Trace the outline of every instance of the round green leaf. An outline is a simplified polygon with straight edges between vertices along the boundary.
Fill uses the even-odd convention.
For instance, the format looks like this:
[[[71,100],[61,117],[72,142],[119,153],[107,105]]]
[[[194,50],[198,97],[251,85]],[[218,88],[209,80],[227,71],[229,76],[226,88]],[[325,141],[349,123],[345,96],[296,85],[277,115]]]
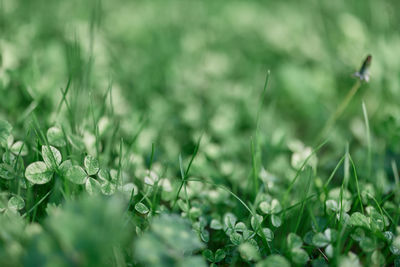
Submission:
[[[27,180],[34,184],[44,184],[50,181],[52,177],[53,173],[53,171],[49,169],[45,163],[41,161],[37,162],[35,162],[30,164],[26,169],[25,172],[25,176]]]
[[[261,215],[255,214],[255,218],[254,216],[252,216],[251,221],[251,225],[253,229],[253,230],[257,231],[260,230],[261,224],[263,220],[263,217]]]
[[[212,219],[210,224],[210,228],[216,230],[221,230],[223,227],[220,221],[215,219]]]
[[[328,229],[325,230],[324,233],[325,236],[330,243],[335,242],[337,238],[337,230],[328,228]]]
[[[0,163],[0,177],[7,180],[11,180],[15,178],[16,176],[15,172],[12,166],[8,164],[4,163]]]
[[[7,121],[3,120],[0,119],[0,145],[4,147],[8,146],[7,145],[7,143],[8,137],[9,137],[11,133],[12,127]]]
[[[62,147],[66,145],[66,143],[63,132],[62,131],[59,127],[54,126],[54,127],[49,128],[47,132],[47,138],[50,144],[57,147]]]
[[[194,218],[196,218],[200,216],[202,212],[202,210],[200,208],[196,207],[191,207],[189,211],[190,216]]]
[[[290,249],[298,248],[302,248],[301,247],[303,243],[302,238],[297,235],[294,233],[290,233],[287,238],[287,244]]]
[[[325,254],[330,258],[332,258],[334,254],[334,246],[333,248],[332,244],[329,244],[325,249]]]
[[[96,175],[99,170],[99,164],[98,160],[94,157],[89,155],[87,155],[84,160],[84,163],[85,169],[89,176],[90,175]]]
[[[230,237],[231,242],[236,245],[240,245],[243,241],[243,239],[242,235],[241,235],[238,233],[235,232],[231,234]]]
[[[226,254],[224,250],[222,249],[217,249],[216,253],[215,251],[214,262],[219,262],[223,260],[226,256]]]
[[[274,227],[280,227],[282,223],[281,217],[277,215],[273,214],[271,216],[271,222]]]
[[[66,178],[73,183],[78,184],[84,184],[86,180],[87,176],[86,172],[79,166],[73,166],[67,171],[66,176]]]
[[[339,261],[338,266],[349,267],[360,267],[364,265],[361,265],[360,261],[357,255],[351,252],[350,252],[346,255],[342,255],[339,259]]]
[[[356,212],[352,214],[350,218],[350,223],[353,227],[354,226],[364,227],[368,229],[370,228],[370,223],[367,217],[359,212]]]
[[[265,214],[271,214],[271,206],[268,202],[264,201],[260,203],[259,206],[260,210]]]
[[[328,200],[325,202],[326,204],[327,209],[332,210],[334,212],[339,212],[339,206],[337,202],[335,200],[331,199],[329,200]]]
[[[269,242],[273,240],[274,238],[274,234],[271,229],[267,228],[263,228],[262,230],[265,236],[265,237]]]
[[[117,184],[119,180],[120,184],[122,181],[120,181],[121,172],[120,174],[118,171],[119,170],[111,169],[110,171],[110,175],[111,181],[112,183]]]
[[[243,235],[243,239],[246,240],[250,239],[254,234],[254,231],[246,229],[245,229],[242,234]]]
[[[309,257],[305,250],[304,250],[300,248],[295,248],[291,250],[291,255],[293,262],[297,263],[295,264],[305,265],[305,264],[309,259]]]
[[[213,262],[214,262],[215,258],[214,260],[214,255],[212,251],[209,249],[205,249],[202,253],[202,254],[208,261]]]
[[[89,195],[99,194],[101,191],[101,184],[96,180],[91,177],[90,177],[86,180],[85,184],[85,188]]]
[[[246,225],[242,222],[239,222],[235,225],[234,230],[238,232],[242,232],[246,230],[247,229]]]
[[[12,145],[10,149],[13,154],[15,155],[26,156],[28,153],[28,149],[26,145],[21,141],[17,141]]]
[[[140,213],[142,214],[146,214],[150,211],[149,210],[146,205],[140,202],[135,205],[135,210]]]
[[[181,210],[186,213],[189,211],[189,207],[187,203],[181,199],[180,198],[177,202],[178,205]]]
[[[12,196],[8,202],[8,208],[14,210],[20,210],[24,208],[25,207],[25,203],[23,198],[21,196],[15,195],[16,196]]]
[[[66,177],[66,175],[69,169],[72,168],[73,165],[71,160],[67,160],[63,162],[62,162],[59,167],[59,170],[62,176],[65,177]]]
[[[271,202],[271,212],[272,214],[276,214],[282,211],[282,207],[280,203],[277,199],[273,199]]]
[[[108,181],[103,181],[101,184],[101,190],[104,195],[110,195],[114,194],[115,190],[116,190],[116,186],[112,183]]]
[[[49,168],[51,168],[56,169],[60,164],[62,160],[62,158],[61,154],[58,149],[52,146],[42,146],[42,156],[44,161]]]
[[[303,238],[304,242],[305,243],[309,245],[312,245],[313,244],[312,239],[314,235],[314,232],[312,231],[308,231],[304,236]]]
[[[246,243],[242,243],[239,247],[239,252],[242,258],[248,261],[257,260],[260,258],[257,247],[248,242],[244,242]]]
[[[328,245],[329,243],[329,239],[322,233],[318,233],[314,235],[313,240],[313,244],[318,247],[324,247]]]
[[[110,181],[111,177],[110,179],[110,175],[108,171],[104,169],[100,169],[97,174],[97,176],[100,180],[105,181]]]

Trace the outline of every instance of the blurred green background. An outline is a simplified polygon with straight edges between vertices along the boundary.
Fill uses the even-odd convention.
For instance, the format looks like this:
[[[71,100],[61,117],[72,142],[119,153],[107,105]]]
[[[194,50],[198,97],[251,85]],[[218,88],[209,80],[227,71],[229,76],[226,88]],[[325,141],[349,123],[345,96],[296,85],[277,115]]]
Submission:
[[[260,138],[264,167],[272,172],[286,174],[294,171],[287,169],[290,144],[300,141],[307,146],[315,146],[323,126],[355,82],[352,75],[359,67],[367,54],[372,54],[371,83],[364,84],[334,128],[330,143],[324,150],[320,159],[322,168],[331,169],[343,153],[347,142],[358,163],[366,161],[366,133],[361,103],[365,101],[370,121],[374,162],[381,169],[388,165],[388,159],[399,156],[400,114],[400,52],[400,18],[396,12],[400,7],[400,1],[319,1],[315,0],[295,1],[71,1],[32,1],[0,0],[0,114],[22,130],[27,114],[33,111],[41,115],[40,119],[48,126],[55,121],[54,113],[61,98],[60,88],[65,88],[69,77],[72,81],[71,92],[68,96],[74,111],[73,116],[80,126],[76,131],[83,135],[89,120],[90,98],[98,109],[105,105],[112,108],[100,98],[112,86],[113,113],[117,116],[122,136],[128,140],[143,127],[136,144],[137,153],[150,153],[151,144],[155,142],[157,161],[177,163],[178,153],[191,154],[197,135],[205,133],[201,147],[210,163],[203,174],[211,173],[209,165],[233,178],[242,179],[251,160],[250,141],[255,132],[257,110],[267,70],[272,71],[260,118]],[[117,120],[109,116],[112,123]]]
[[[197,214],[222,219],[228,211],[236,214],[241,221],[249,221],[248,212],[229,193],[235,194],[246,203],[257,205],[263,198],[280,200],[284,208],[304,200],[311,186],[317,197],[307,209],[283,214],[284,226],[274,228],[276,252],[282,253],[287,234],[295,228],[302,236],[313,227],[315,217],[325,220],[327,194],[338,194],[345,170],[341,166],[327,189],[323,186],[348,147],[358,175],[359,184],[349,183],[354,199],[361,189],[364,205],[370,205],[368,194],[374,195],[376,203],[387,203],[397,193],[391,163],[400,163],[400,30],[400,0],[269,1],[99,0],[0,0],[0,118],[11,122],[15,139],[24,141],[31,152],[23,159],[26,165],[39,159],[40,138],[33,133],[32,113],[36,115],[43,132],[53,125],[61,126],[70,145],[62,149],[63,160],[70,159],[80,163],[87,154],[98,158],[103,169],[111,168],[134,186],[137,194],[125,211],[132,215],[129,231],[123,232],[125,203],[118,200],[84,198],[75,203],[60,191],[62,179],[54,179],[54,183],[35,187],[37,195],[27,197],[27,208],[53,189],[51,196],[36,209],[30,224],[23,219],[0,217],[4,230],[0,241],[13,250],[0,252],[0,264],[15,266],[18,258],[6,255],[23,255],[27,266],[36,265],[102,265],[109,258],[145,262],[152,258],[148,248],[153,248],[164,259],[175,255],[169,248],[184,249],[190,244],[190,252],[196,253],[204,247],[194,236],[192,228],[176,216],[157,216],[175,208],[174,200],[179,198],[178,187],[182,186],[179,168],[179,154],[183,156],[183,166],[187,166],[199,136],[203,134],[198,154],[190,171],[191,178],[198,178],[206,183],[187,182],[185,189]],[[315,167],[313,177],[308,167],[302,172],[292,191],[288,190],[300,165],[320,142],[322,129],[356,82],[353,76],[368,54],[372,54],[371,81],[363,84],[329,133],[329,142],[308,162]],[[130,204],[141,203],[158,178],[164,178],[162,188],[152,196],[151,213],[136,214]],[[223,236],[213,233],[207,248],[229,247]],[[185,235],[169,235],[161,225],[170,224],[172,230],[181,230]],[[268,69],[271,74],[264,99],[262,93]],[[364,100],[371,131],[366,127],[362,106]],[[202,259],[197,255],[181,266],[189,266]],[[146,231],[148,218],[155,218],[152,231]],[[121,245],[121,255],[116,255],[112,242]],[[65,88],[68,105],[60,105]],[[361,254],[362,262],[368,264],[371,257]],[[2,191],[4,200],[14,191]],[[358,253],[360,249],[350,244],[348,249]],[[257,116],[260,103],[259,131],[257,132]],[[230,193],[214,186],[226,185]],[[71,198],[84,189],[77,187]],[[392,255],[387,261],[390,265],[394,259]],[[152,145],[155,152],[152,162]]]

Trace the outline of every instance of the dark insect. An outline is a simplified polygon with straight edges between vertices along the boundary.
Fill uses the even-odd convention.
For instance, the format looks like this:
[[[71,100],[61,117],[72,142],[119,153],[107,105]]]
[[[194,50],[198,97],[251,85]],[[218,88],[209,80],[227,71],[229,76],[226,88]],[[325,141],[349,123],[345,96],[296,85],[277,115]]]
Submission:
[[[369,81],[369,68],[371,64],[372,56],[370,55],[368,55],[364,61],[359,71],[354,74],[354,76],[359,78],[362,82],[363,80],[367,82]]]

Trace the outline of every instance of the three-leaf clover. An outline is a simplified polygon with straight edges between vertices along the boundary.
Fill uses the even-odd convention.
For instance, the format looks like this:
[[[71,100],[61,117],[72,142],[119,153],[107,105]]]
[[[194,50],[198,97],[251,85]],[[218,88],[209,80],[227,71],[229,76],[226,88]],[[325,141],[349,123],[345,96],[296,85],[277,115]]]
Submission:
[[[301,265],[305,265],[309,259],[309,256],[305,250],[301,248],[303,244],[302,240],[299,236],[294,233],[290,233],[287,238],[287,246],[289,250],[291,258],[295,263]]]
[[[85,157],[84,162],[84,168],[78,165],[72,166],[69,167],[66,173],[65,177],[70,181],[75,184],[85,184],[90,176],[92,176],[96,175],[99,171],[99,163],[97,159],[89,155]],[[94,181],[89,179],[88,185],[92,190],[92,185],[97,184]]]
[[[198,221],[193,224],[193,228],[198,234],[201,239],[205,242],[209,242],[210,235],[208,230],[205,228],[207,225],[207,221],[202,215],[200,218],[199,216],[199,221]]]
[[[90,194],[96,194],[102,191],[102,184],[96,179],[92,176],[98,175],[97,176],[102,182],[104,178],[104,183],[108,182],[109,173],[104,170],[100,171],[99,163],[97,159],[93,156],[87,155],[84,159],[84,168],[78,165],[74,165],[69,161],[63,163],[61,167],[65,172],[65,178],[71,182],[78,185],[85,185],[86,191]]]
[[[277,199],[272,199],[272,201],[271,202],[263,201],[259,204],[259,208],[263,213],[271,216],[271,222],[274,227],[280,227],[282,223],[282,221],[281,216],[277,215],[282,211],[282,207],[280,203]]]
[[[263,229],[262,224],[262,223],[264,219],[261,215],[255,214],[255,216],[252,216],[251,221],[251,225],[253,229],[261,238],[265,238],[268,242],[272,241],[274,239],[274,235],[273,231],[269,228],[265,227]]]
[[[216,266],[216,263],[221,262],[226,256],[226,254],[224,250],[222,249],[217,249],[214,254],[210,249],[205,249],[202,254],[206,259],[212,263],[211,266]]]
[[[317,247],[321,248],[325,247],[325,251],[328,257],[332,257],[333,255],[333,243],[336,241],[337,237],[337,231],[333,229],[328,228],[322,233],[320,232],[315,234],[312,238],[312,244]]]
[[[62,161],[62,156],[58,149],[52,146],[47,146],[43,145],[42,148],[42,155],[43,161],[39,161],[31,163],[25,170],[25,176],[27,180],[34,184],[44,184],[49,182],[52,178],[54,173],[58,170],[60,165]]]

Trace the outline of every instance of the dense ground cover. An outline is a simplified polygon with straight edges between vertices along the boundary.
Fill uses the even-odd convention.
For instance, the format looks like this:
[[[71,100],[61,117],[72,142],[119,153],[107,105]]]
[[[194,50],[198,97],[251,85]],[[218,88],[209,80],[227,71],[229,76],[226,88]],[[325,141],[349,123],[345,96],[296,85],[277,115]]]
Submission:
[[[0,0],[0,266],[298,266],[381,266],[400,265],[400,191],[399,178],[400,146],[400,40],[399,1],[228,1],[88,1]],[[359,69],[367,54],[372,54],[370,83],[361,82],[351,75]]]

